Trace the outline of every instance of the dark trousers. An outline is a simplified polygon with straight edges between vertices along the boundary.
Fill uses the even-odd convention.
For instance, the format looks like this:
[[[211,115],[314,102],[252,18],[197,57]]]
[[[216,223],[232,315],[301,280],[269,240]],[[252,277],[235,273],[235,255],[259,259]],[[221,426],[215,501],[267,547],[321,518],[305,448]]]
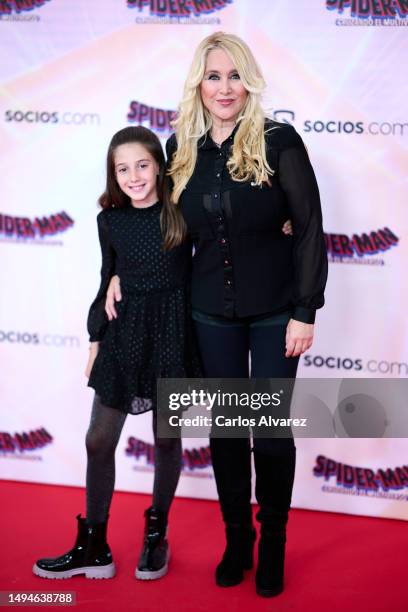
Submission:
[[[279,317],[269,320],[259,321],[253,318],[242,319],[222,324],[222,320],[205,322],[205,318],[195,319],[196,331],[203,363],[205,377],[211,378],[248,378],[295,378],[299,358],[285,358],[286,322]],[[293,438],[255,438],[253,442],[257,482],[255,491],[257,500],[261,507],[259,515],[267,521],[286,523],[291,497],[294,476],[296,451]],[[210,446],[214,472],[223,518],[226,523],[243,523],[251,520],[251,450],[249,438],[220,438],[210,437]],[[249,372],[249,352],[251,356],[251,372]]]

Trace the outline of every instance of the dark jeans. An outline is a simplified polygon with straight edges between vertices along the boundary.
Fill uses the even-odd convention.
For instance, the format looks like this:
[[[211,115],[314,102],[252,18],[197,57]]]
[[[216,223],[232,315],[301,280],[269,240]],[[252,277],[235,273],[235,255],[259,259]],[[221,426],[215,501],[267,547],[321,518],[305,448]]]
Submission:
[[[256,317],[248,317],[244,319],[224,319],[195,312],[193,315],[204,369],[205,376],[211,378],[258,378],[288,378],[295,379],[299,358],[285,358],[285,345],[286,327],[291,313],[285,313],[268,318]],[[222,512],[226,522],[248,521],[251,514],[251,451],[249,438],[220,438],[210,437],[210,444],[213,466]],[[295,464],[295,447],[293,438],[258,438],[253,439],[254,452],[268,457],[272,470],[274,464],[282,466],[282,462],[289,467],[283,487],[290,490],[274,492],[290,500]],[[264,482],[258,482],[264,491],[268,487]],[[266,475],[257,473],[257,477],[265,481]],[[251,356],[251,370],[249,373],[249,352]]]

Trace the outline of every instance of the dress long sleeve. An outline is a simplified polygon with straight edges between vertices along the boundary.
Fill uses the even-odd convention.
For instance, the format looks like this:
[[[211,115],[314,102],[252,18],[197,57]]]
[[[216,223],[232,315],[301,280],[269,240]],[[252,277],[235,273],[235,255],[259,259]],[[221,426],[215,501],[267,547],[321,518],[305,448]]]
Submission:
[[[307,323],[314,323],[316,310],[324,305],[324,292],[328,271],[327,254],[324,239],[319,191],[313,169],[303,142],[299,135],[293,130],[290,136],[289,146],[280,152],[279,159],[279,171],[280,183],[286,195],[293,227],[295,280],[293,299],[294,308],[293,319]]]
[[[105,304],[106,294],[111,277],[115,274],[115,252],[111,244],[109,237],[109,230],[106,217],[103,210],[97,217],[99,239],[102,253],[101,282],[97,295],[90,308],[87,323],[89,338],[91,342],[99,341],[103,338],[109,321],[105,311]]]

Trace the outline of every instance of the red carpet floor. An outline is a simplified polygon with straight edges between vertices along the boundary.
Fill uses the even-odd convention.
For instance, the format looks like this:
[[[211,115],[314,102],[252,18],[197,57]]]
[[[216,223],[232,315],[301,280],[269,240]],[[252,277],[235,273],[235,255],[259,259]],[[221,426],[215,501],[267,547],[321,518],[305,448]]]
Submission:
[[[76,591],[77,604],[74,609],[92,612],[152,611],[232,612],[244,610],[257,611],[334,611],[408,612],[407,570],[408,526],[404,521],[358,517],[339,514],[298,510],[291,511],[288,533],[285,592],[276,598],[262,599],[255,594],[253,571],[247,573],[245,581],[239,586],[227,589],[218,588],[214,583],[213,570],[223,551],[223,532],[217,502],[177,499],[172,509],[169,537],[173,554],[169,574],[159,581],[139,582],[132,576],[140,548],[143,526],[143,509],[149,505],[150,497],[138,494],[115,493],[111,511],[109,539],[117,569],[117,576],[110,580],[88,580],[80,576],[67,580],[45,580],[32,575],[31,566],[38,556],[53,556],[69,550],[75,538],[75,514],[84,511],[84,489],[9,482],[1,482],[1,541],[0,591]]]

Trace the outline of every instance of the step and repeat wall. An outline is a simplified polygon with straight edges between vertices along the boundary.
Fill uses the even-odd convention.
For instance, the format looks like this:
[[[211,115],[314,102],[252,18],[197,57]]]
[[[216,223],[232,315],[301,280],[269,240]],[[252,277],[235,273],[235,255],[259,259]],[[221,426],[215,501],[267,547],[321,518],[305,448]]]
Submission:
[[[1,375],[0,477],[13,480],[84,486],[86,458],[84,442],[94,392],[86,386],[84,370],[88,354],[86,314],[99,286],[100,254],[96,225],[97,199],[104,187],[106,148],[113,133],[129,124],[144,124],[165,140],[171,132],[170,121],[178,104],[194,47],[207,35],[218,30],[239,34],[251,47],[269,84],[263,102],[270,116],[293,125],[305,141],[320,185],[330,272],[324,309],[318,312],[314,346],[301,358],[299,376],[310,378],[406,378],[408,371],[406,308],[408,300],[407,277],[406,152],[408,136],[408,83],[402,65],[407,49],[408,4],[403,0],[127,0],[0,0],[1,89],[0,94],[1,202],[0,206],[1,292],[0,329]],[[408,519],[408,446],[405,438],[388,437],[367,438],[297,439],[298,459],[293,503],[295,507]],[[151,414],[128,417],[117,451],[117,490],[151,492],[153,467]],[[216,499],[207,439],[184,440],[184,464],[178,495]]]

